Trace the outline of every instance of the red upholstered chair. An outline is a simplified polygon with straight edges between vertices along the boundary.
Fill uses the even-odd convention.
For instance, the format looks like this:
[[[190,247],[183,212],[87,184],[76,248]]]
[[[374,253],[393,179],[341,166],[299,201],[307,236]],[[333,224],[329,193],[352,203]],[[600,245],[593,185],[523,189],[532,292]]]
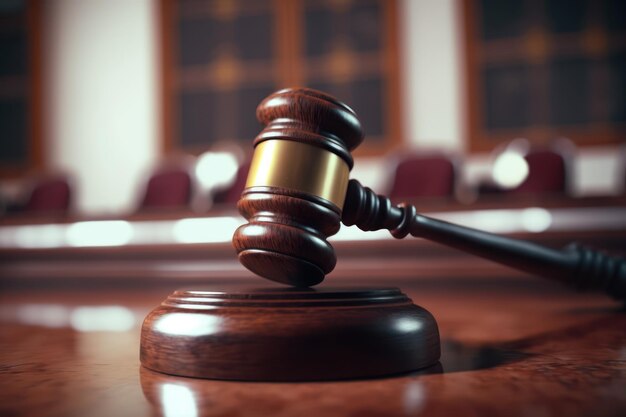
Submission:
[[[395,175],[389,197],[395,200],[425,197],[450,197],[455,194],[456,172],[454,164],[450,159],[444,156],[424,156],[414,155],[401,161],[396,168]]]
[[[528,175],[524,181],[517,187],[508,192],[515,194],[531,194],[535,195],[567,193],[567,164],[564,156],[560,153],[550,150],[535,150],[530,152],[524,157],[528,164]]]
[[[225,189],[219,191],[214,194],[213,199],[213,204],[234,204],[239,200],[245,187],[251,163],[251,160],[239,166],[234,182],[230,186]]]
[[[492,153],[492,178],[479,186],[480,194],[497,194],[501,196],[525,196],[540,197],[552,195],[565,195],[569,193],[571,165],[576,153],[576,147],[569,139],[561,137],[553,140],[545,145],[533,147],[530,141],[524,138],[517,138],[508,143],[499,145]],[[506,181],[516,177],[516,172],[520,171],[519,166],[508,166],[514,161],[507,159],[504,163],[504,157],[508,154],[515,156],[517,161],[523,157],[526,162],[527,173],[520,173],[520,177],[516,179],[522,182],[518,185],[512,184],[507,186]],[[510,170],[511,178],[505,178],[503,169]],[[504,178],[497,178],[501,173]]]
[[[188,208],[190,204],[192,192],[192,182],[191,177],[187,169],[178,167],[171,167],[159,170],[149,179],[143,199],[140,205],[140,209],[161,209]]]
[[[31,213],[42,213],[47,212],[64,213],[68,211],[70,205],[71,195],[71,189],[67,178],[63,177],[48,177],[38,180],[34,186],[28,199],[24,205],[19,211]]]

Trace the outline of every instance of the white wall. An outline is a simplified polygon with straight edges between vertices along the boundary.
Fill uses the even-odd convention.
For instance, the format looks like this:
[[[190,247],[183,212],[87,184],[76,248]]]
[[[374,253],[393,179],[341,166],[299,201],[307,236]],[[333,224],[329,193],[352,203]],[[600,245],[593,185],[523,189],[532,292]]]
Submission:
[[[401,71],[403,130],[404,130],[406,147],[423,150],[439,150],[462,153],[466,145],[463,134],[461,71],[462,58],[460,54],[459,43],[458,7],[456,0],[399,0],[399,34],[401,38],[400,49],[401,62],[404,66]],[[390,185],[393,170],[391,165],[382,163],[378,158],[361,158],[355,166],[351,176],[379,192],[385,192]]]
[[[574,166],[574,193],[578,195],[598,195],[617,194],[623,191],[625,173],[623,164],[626,162],[626,154],[615,147],[604,146],[602,147],[585,148],[579,151],[580,155],[575,161]]]
[[[148,0],[51,0],[46,3],[45,37],[44,44],[46,67],[44,73],[48,75],[45,108],[48,114],[46,132],[48,165],[74,174],[76,188],[76,207],[79,211],[94,214],[125,211],[132,207],[141,176],[156,157],[159,144],[156,104],[158,100],[156,76],[154,3]]]
[[[404,94],[403,108],[405,119],[404,127],[407,141],[417,148],[438,149],[460,151],[464,150],[461,90],[460,86],[462,61],[459,52],[459,28],[457,17],[456,0],[403,0],[400,4],[401,32],[403,50],[401,56],[404,63],[402,87]]]

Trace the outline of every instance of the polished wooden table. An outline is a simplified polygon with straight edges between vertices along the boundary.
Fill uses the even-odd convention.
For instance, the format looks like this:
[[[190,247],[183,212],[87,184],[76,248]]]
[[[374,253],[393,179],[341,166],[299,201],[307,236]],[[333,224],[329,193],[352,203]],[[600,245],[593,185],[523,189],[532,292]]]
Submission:
[[[490,277],[453,280],[416,280],[402,283],[402,289],[417,303],[431,311],[438,320],[443,344],[442,366],[419,373],[379,379],[306,383],[246,383],[205,380],[168,376],[143,369],[139,362],[139,327],[144,316],[174,288],[166,286],[143,289],[101,287],[86,289],[5,289],[0,295],[0,415],[5,416],[301,416],[393,416],[397,415],[460,416],[626,416],[626,315],[620,305],[604,297],[572,293],[553,284],[530,278],[504,279]],[[389,287],[390,282],[381,277],[380,283]],[[351,285],[350,279],[343,279],[341,285]]]
[[[384,239],[334,241],[339,263],[324,285],[397,286],[437,317],[443,345],[441,366],[418,373],[378,379],[307,383],[262,383],[213,381],[169,376],[142,369],[139,362],[139,330],[144,316],[176,288],[244,282],[271,285],[251,276],[238,263],[229,240],[233,230],[224,230],[220,239],[215,239],[215,226],[237,222],[230,210],[207,219],[184,215],[154,215],[113,223],[86,222],[82,219],[5,219],[0,222],[0,416],[325,416],[389,416],[400,415],[457,416],[626,416],[626,313],[621,305],[601,295],[579,294],[548,282],[418,239],[399,241]],[[551,226],[541,233],[518,226],[513,235],[556,248],[574,240],[624,255],[626,240],[623,201],[597,212],[598,201],[589,202],[589,211],[550,209]],[[522,204],[522,211],[482,211],[482,217],[469,213],[448,213],[452,221],[486,218],[509,228],[512,220],[542,218],[547,214]],[[111,231],[112,225],[123,232],[133,230],[136,240],[107,242],[105,246],[92,245],[91,236],[102,237],[97,231]]]

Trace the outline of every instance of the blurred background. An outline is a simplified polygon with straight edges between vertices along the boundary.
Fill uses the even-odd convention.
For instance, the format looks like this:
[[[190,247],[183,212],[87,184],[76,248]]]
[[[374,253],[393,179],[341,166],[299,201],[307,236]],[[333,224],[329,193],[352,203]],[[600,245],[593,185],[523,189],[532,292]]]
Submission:
[[[268,94],[285,87],[304,86],[326,91],[356,110],[367,138],[356,151],[352,177],[396,202],[407,201],[429,216],[558,248],[575,241],[615,254],[626,255],[626,0],[0,0],[0,361],[8,379],[0,415],[106,415],[148,415],[137,376],[139,327],[147,313],[175,288],[215,286],[224,291],[230,282],[270,286],[240,265],[230,239],[243,220],[234,207],[245,185],[254,138],[261,130],[254,109]],[[331,240],[338,264],[323,285],[398,286],[437,317],[444,343],[442,364],[448,372],[485,369],[485,373],[462,372],[451,379],[409,379],[406,386],[374,380],[371,403],[412,414],[440,410],[535,415],[617,414],[623,403],[623,321],[606,295],[576,294],[568,288],[422,239],[394,240],[387,231],[367,232],[344,226]],[[234,385],[192,391],[207,381],[175,382],[164,376],[143,390],[149,402],[162,402],[165,415],[201,415],[198,407],[232,413],[232,402],[282,414],[305,414],[317,391],[277,388],[278,394]],[[363,414],[366,381],[358,381],[358,396],[335,397],[336,385],[320,404],[325,413],[350,411],[334,398],[345,398]],[[613,263],[598,266],[617,273]],[[199,336],[213,338],[212,329]]]
[[[556,207],[624,207],[626,170],[626,10],[622,0],[323,0],[110,0],[1,0],[0,5],[0,208],[3,223],[61,223],[99,219],[213,217],[227,212],[231,221],[220,239],[227,241],[236,223],[234,208],[245,182],[254,138],[261,128],[255,117],[255,108],[271,91],[290,86],[307,86],[333,94],[356,110],[367,134],[363,145],[355,152],[356,162],[351,176],[396,201],[409,200],[425,212],[461,212],[513,208],[538,208],[525,230],[542,231],[554,224],[554,216],[544,210]],[[52,238],[51,229],[30,229],[30,237],[19,240],[27,232],[5,228],[0,234],[4,246],[51,246],[70,237]],[[501,220],[489,215],[474,225],[494,231],[514,231],[519,212]],[[619,222],[621,211],[610,217],[586,210],[569,223]],[[470,221],[465,213],[454,219]]]

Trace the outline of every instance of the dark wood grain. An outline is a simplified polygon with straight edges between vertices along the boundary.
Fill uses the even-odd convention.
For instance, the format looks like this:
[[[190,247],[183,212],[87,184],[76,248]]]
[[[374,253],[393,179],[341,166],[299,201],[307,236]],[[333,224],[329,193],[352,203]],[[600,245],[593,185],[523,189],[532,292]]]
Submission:
[[[296,286],[312,286],[322,281],[325,275],[334,269],[336,262],[334,250],[326,238],[334,234],[339,230],[340,220],[339,210],[334,206],[312,195],[281,189],[265,187],[246,188],[238,204],[239,211],[249,222],[237,229],[233,237],[233,243],[241,263],[247,268],[259,275],[275,281]]]
[[[508,280],[496,280],[488,288],[468,276],[466,286],[452,286],[445,280],[426,285],[415,277],[402,291],[437,317],[442,341],[442,373],[413,374],[387,378],[305,383],[269,383],[220,381],[171,376],[141,368],[138,357],[141,319],[167,295],[168,291],[149,289],[133,290],[0,292],[0,415],[62,417],[159,416],[185,415],[206,416],[432,416],[526,417],[531,415],[570,416],[618,416],[626,414],[626,363],[624,359],[626,317],[616,304],[605,297],[574,294],[536,280],[540,287],[525,285],[514,287]],[[30,322],[23,312],[48,306],[73,312],[78,308],[116,306],[132,311],[138,326],[122,331],[79,331],[67,323],[48,328],[44,315]],[[378,286],[389,279],[380,274]]]
[[[363,133],[361,125],[355,113],[350,107],[333,97],[320,91],[306,88],[287,88],[279,91],[271,95],[261,102],[257,109],[257,119],[266,126],[253,142],[256,147],[262,141],[278,137],[286,139],[314,144],[340,154],[352,167],[352,157],[349,152],[357,147],[363,140]]]
[[[265,288],[221,286],[229,290],[194,290],[176,291],[146,317],[142,327],[141,346],[141,363],[148,368],[168,374],[225,380],[298,381],[376,377],[410,372],[435,365],[440,357],[439,336],[436,323],[431,314],[416,305],[398,289],[357,287],[314,290],[270,287]]]
[[[336,262],[334,251],[326,238],[340,230],[340,209],[331,203],[312,194],[273,187],[252,187],[245,190],[238,204],[239,211],[250,222],[237,230],[233,237],[233,244],[243,265],[255,273],[271,280],[295,286],[312,286],[322,281],[325,275],[333,270]],[[281,90],[271,95],[258,105],[257,119],[266,126],[253,142],[255,147],[267,140],[279,139],[305,143],[324,149],[341,157],[351,169],[353,161],[350,151],[359,145],[363,138],[362,128],[353,110],[329,95],[311,89],[297,88]]]

